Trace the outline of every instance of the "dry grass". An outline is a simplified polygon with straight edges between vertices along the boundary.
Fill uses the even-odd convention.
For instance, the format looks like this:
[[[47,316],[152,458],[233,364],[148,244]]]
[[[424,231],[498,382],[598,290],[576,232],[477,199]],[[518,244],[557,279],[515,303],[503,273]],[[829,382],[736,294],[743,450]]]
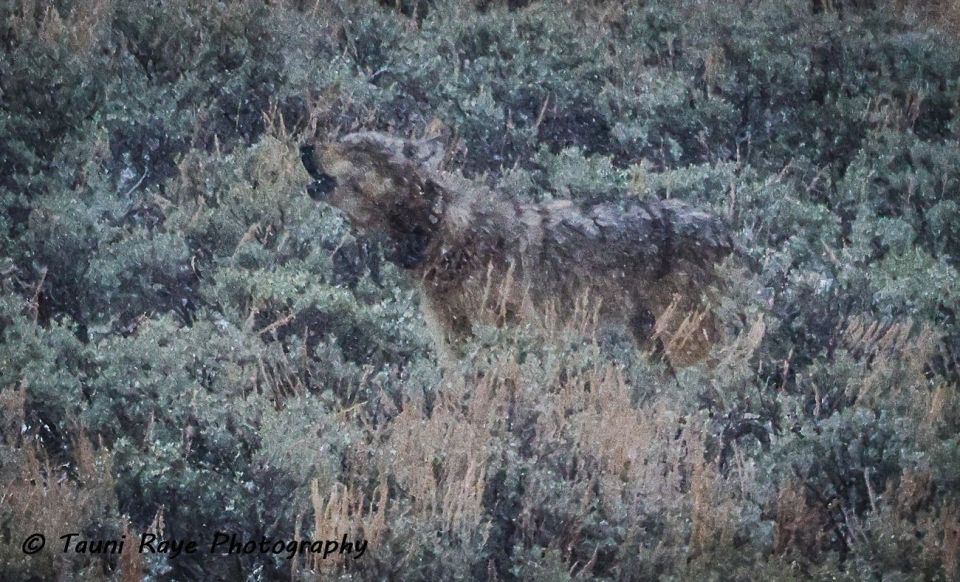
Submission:
[[[494,475],[505,467],[506,449],[521,442],[535,468],[556,467],[565,495],[575,500],[559,532],[546,522],[545,496],[555,494],[534,484],[523,494],[517,522],[520,539],[558,551],[570,572],[588,574],[595,566],[596,548],[580,547],[598,513],[636,524],[653,515],[669,521],[676,543],[688,547],[691,557],[731,545],[737,532],[741,505],[752,503],[747,485],[755,479],[752,466],[741,458],[725,475],[706,455],[706,417],[682,415],[669,392],[639,407],[632,401],[622,365],[605,357],[595,338],[596,306],[586,298],[573,307],[573,317],[546,316],[524,331],[546,343],[545,360],[525,359],[515,348],[495,348],[446,370],[433,405],[411,395],[385,423],[376,424],[354,415],[370,436],[353,454],[347,482],[322,495],[315,484],[311,499],[316,517],[315,535],[349,532],[378,537],[381,546],[403,528],[442,533],[445,540],[468,548],[483,545],[492,525],[487,493]],[[761,319],[737,339],[721,359],[730,367],[749,358],[761,340],[765,329]],[[373,473],[381,476],[376,488],[364,497],[363,490]],[[330,562],[308,564],[311,569],[331,572]]]
[[[942,553],[944,568],[947,580],[953,581],[960,580],[960,507],[953,505],[946,510],[943,522],[943,553]]]
[[[314,521],[310,539],[315,540],[340,540],[345,534],[349,540],[366,540],[373,548],[381,544],[388,530],[386,520],[388,500],[388,488],[385,480],[380,482],[368,499],[361,491],[349,488],[341,484],[335,484],[328,493],[321,492],[319,481],[315,480],[311,483],[311,492],[310,499],[314,514]],[[330,572],[348,568],[352,560],[345,554],[334,554],[325,559],[319,554],[309,554],[305,567],[311,572]],[[298,563],[294,563],[293,568],[297,573]],[[299,532],[295,538],[300,539]]]
[[[825,509],[809,502],[802,485],[794,481],[788,481],[782,485],[778,493],[777,502],[776,525],[774,535],[774,553],[779,554],[796,551],[803,555],[815,555],[823,544],[828,534],[827,530],[829,519]]]
[[[960,1],[956,0],[895,0],[893,3],[896,10],[903,16],[920,20],[928,26],[954,36],[960,36]]]
[[[85,54],[99,47],[109,32],[114,7],[112,0],[83,0],[72,3],[72,7],[68,14],[62,15],[55,6],[48,2],[33,0],[20,0],[18,4],[20,9],[10,24],[20,42],[30,39],[35,39],[50,47],[62,46],[77,54]]]
[[[39,440],[20,430],[24,426],[25,392],[22,388],[0,390],[0,416],[6,420],[0,428],[0,453],[6,462],[0,463],[0,522],[8,524],[4,534],[12,543],[0,545],[0,571],[46,573],[52,577],[57,572],[67,569],[91,573],[105,569],[101,559],[110,557],[65,554],[48,550],[57,544],[59,536],[71,532],[82,532],[93,524],[104,524],[109,515],[117,515],[111,455],[102,448],[97,449],[83,431],[77,431],[73,440],[73,458],[71,464],[55,464]],[[20,543],[30,535],[38,532],[47,536],[48,549],[32,556],[24,555],[20,550]],[[134,568],[136,564],[130,563],[126,568]]]
[[[848,393],[854,396],[856,402],[867,406],[877,404],[880,398],[890,396],[899,397],[905,390],[912,395],[928,393],[927,380],[923,372],[940,345],[941,334],[927,323],[916,330],[911,319],[892,322],[884,322],[861,317],[851,317],[838,333],[843,345],[857,361],[863,363],[865,373],[855,384],[848,387]],[[937,404],[932,402],[921,407],[928,411]]]
[[[119,562],[119,568],[120,572],[119,579],[122,582],[137,582],[144,579],[144,564],[143,555],[137,551],[137,546],[133,543],[126,543],[121,554]],[[128,540],[133,540],[138,537],[129,524],[125,524],[122,531],[122,536]]]
[[[956,511],[931,508],[930,474],[910,469],[881,488],[867,481],[873,511],[857,517],[842,504],[825,505],[799,480],[786,480],[769,492],[758,486],[757,468],[735,441],[729,443],[732,461],[721,469],[719,458],[707,454],[712,424],[704,414],[686,412],[669,390],[638,404],[631,397],[632,387],[622,364],[606,356],[596,337],[597,306],[584,297],[566,318],[549,310],[518,334],[539,348],[526,354],[506,335],[502,344],[450,363],[432,401],[411,395],[380,424],[350,410],[343,419],[361,423],[369,437],[354,453],[345,482],[324,496],[314,489],[315,532],[350,532],[376,538],[383,548],[402,531],[442,532],[445,540],[462,547],[481,547],[494,526],[490,493],[494,475],[508,468],[506,449],[519,446],[534,470],[554,471],[562,490],[544,483],[529,482],[515,519],[517,542],[557,554],[570,575],[589,575],[599,568],[599,548],[582,544],[600,516],[615,516],[618,522],[631,525],[625,539],[642,539],[651,517],[664,525],[655,548],[640,549],[648,560],[690,564],[736,547],[738,539],[749,536],[746,514],[759,509],[773,515],[772,556],[792,561],[820,557],[832,547],[839,514],[847,545],[862,552],[892,531],[923,531],[925,536],[918,562],[955,577],[958,547]],[[859,406],[879,398],[904,397],[916,415],[918,434],[935,434],[954,405],[954,387],[942,385],[930,390],[923,372],[940,339],[934,329],[904,321],[884,324],[864,318],[852,318],[837,332],[845,349],[866,370],[856,395]],[[768,328],[759,315],[715,353],[710,377],[744,378],[752,374]],[[683,343],[684,322],[700,317],[673,304],[668,314],[678,335],[664,340]],[[562,521],[551,515],[550,499],[558,495],[564,499]],[[331,564],[312,563],[309,568],[331,572]],[[415,556],[407,553],[396,566],[410,565]],[[369,478],[380,475],[371,492]],[[491,302],[491,315],[496,316],[497,302]]]

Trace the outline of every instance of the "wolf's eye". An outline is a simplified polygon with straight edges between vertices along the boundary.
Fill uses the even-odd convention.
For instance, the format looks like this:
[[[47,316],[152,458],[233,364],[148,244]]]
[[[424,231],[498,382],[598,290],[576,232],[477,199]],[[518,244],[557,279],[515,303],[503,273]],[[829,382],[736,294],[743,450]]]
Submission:
[[[336,179],[328,174],[326,174],[317,162],[314,145],[305,145],[300,147],[301,160],[307,172],[315,180],[307,186],[308,195],[315,200],[322,200],[331,193],[337,184]]]
[[[337,185],[337,182],[335,178],[326,174],[320,174],[315,180],[307,186],[308,195],[315,200],[323,200],[334,190]]]
[[[301,145],[299,149],[301,161],[308,174],[315,179],[319,179],[317,176],[323,174],[322,169],[318,165],[315,156],[315,146],[311,145]]]

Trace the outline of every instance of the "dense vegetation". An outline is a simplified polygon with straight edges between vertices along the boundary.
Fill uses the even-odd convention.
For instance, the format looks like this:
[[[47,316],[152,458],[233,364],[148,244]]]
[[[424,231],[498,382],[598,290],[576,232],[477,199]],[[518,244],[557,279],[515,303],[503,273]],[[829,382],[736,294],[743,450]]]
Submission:
[[[960,54],[955,13],[932,2],[528,2],[405,0],[395,2],[3,0],[0,6],[0,579],[203,579],[346,578],[635,579],[957,579],[960,574]],[[730,281],[721,310],[730,336],[715,352],[716,365],[679,369],[676,379],[622,338],[584,336],[575,324],[537,329],[478,329],[460,362],[442,367],[418,311],[414,286],[385,257],[381,241],[356,236],[334,210],[310,200],[297,146],[304,140],[365,128],[412,135],[441,131],[452,146],[445,166],[523,198],[676,197],[710,208],[730,221],[742,254],[724,267]],[[371,545],[361,560],[249,556],[22,553],[19,544],[32,532],[110,538],[152,530],[171,538],[199,538],[217,530],[280,538],[364,537]]]

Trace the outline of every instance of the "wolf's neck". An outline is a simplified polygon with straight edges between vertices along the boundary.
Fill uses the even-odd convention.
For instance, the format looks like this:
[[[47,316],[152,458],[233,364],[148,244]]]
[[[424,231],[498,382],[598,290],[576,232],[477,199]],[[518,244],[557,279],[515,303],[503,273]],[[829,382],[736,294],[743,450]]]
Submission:
[[[445,176],[440,183],[446,194],[443,228],[454,240],[480,239],[485,240],[508,239],[512,242],[525,234],[521,218],[523,206],[501,193],[483,186],[478,185],[458,176]]]

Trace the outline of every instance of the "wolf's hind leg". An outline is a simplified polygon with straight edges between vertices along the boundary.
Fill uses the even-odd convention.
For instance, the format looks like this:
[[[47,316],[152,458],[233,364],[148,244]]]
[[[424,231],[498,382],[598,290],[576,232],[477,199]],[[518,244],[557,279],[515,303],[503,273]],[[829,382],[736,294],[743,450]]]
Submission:
[[[638,308],[629,321],[629,329],[634,338],[639,349],[646,351],[651,348],[655,327],[656,320],[652,312],[645,308]]]
[[[653,362],[663,364],[667,375],[675,382],[679,383],[676,373],[662,338],[656,336],[656,318],[650,310],[645,308],[638,308],[629,321],[629,328],[633,335],[637,348],[641,351],[648,354]]]

